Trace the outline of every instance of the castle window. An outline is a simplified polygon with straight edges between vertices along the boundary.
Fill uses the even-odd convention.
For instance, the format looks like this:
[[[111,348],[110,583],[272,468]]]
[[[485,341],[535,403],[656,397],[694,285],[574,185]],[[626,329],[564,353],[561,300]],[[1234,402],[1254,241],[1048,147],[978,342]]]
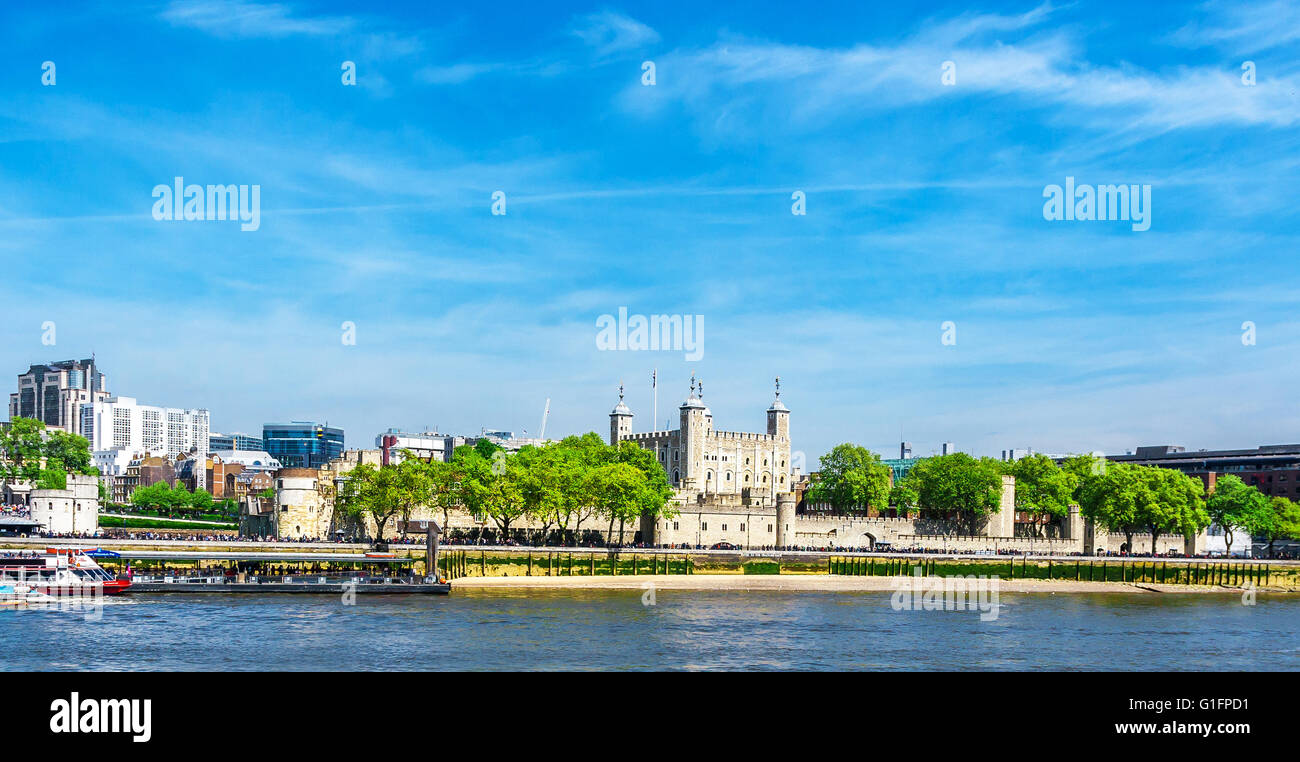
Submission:
[[[773,530],[773,525],[768,523],[767,528],[767,532],[772,534]]]
[[[732,476],[731,472],[727,472],[725,477],[726,481],[730,482],[732,480]]]
[[[723,524],[722,527],[722,531],[727,531],[728,527],[728,525],[727,524]]]
[[[679,471],[675,470],[674,470],[673,474],[673,478],[674,482],[679,482],[680,478]]]
[[[742,522],[739,526],[739,530],[743,532],[744,530],[745,532],[745,524],[743,523]]]
[[[706,522],[701,522],[700,527],[702,531],[707,531],[708,527]]]

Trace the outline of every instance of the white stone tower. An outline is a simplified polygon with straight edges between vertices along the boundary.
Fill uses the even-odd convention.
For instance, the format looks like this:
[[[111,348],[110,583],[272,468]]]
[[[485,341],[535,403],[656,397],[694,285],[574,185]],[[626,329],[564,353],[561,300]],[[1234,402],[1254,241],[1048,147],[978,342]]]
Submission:
[[[780,380],[778,376],[775,380],[776,388],[776,395],[774,401],[767,411],[767,434],[776,437],[782,441],[789,441],[789,410],[780,399]]]
[[[610,445],[618,447],[621,437],[632,434],[632,423],[633,413],[623,400],[624,392],[623,384],[620,382],[619,393],[619,402],[610,414]]]
[[[708,426],[708,412],[702,401],[696,396],[696,380],[692,373],[690,395],[680,407],[680,447],[682,462],[681,487],[688,490],[700,488],[704,472],[703,445]]]

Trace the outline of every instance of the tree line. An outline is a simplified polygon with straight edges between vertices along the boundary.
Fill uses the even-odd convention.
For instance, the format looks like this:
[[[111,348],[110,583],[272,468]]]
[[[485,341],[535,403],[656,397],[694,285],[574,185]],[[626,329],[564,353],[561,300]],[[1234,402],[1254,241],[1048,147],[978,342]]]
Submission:
[[[652,453],[628,441],[612,447],[594,432],[541,446],[528,446],[512,453],[485,439],[472,446],[457,446],[450,461],[426,461],[405,450],[400,464],[385,466],[359,465],[344,476],[338,485],[321,485],[325,498],[333,502],[337,517],[346,521],[374,521],[376,537],[382,538],[390,520],[408,520],[416,509],[440,511],[446,528],[452,510],[461,509],[483,523],[491,521],[506,539],[523,523],[531,522],[542,542],[553,532],[560,532],[565,542],[580,536],[584,526],[604,526],[607,537],[612,537],[617,524],[620,537],[628,524],[636,525],[644,515],[656,519],[677,515],[668,502],[673,493],[665,472]]]
[[[1070,505],[1079,505],[1081,515],[1108,531],[1125,535],[1129,550],[1133,551],[1133,534],[1151,533],[1153,548],[1161,535],[1191,536],[1213,523],[1223,528],[1229,552],[1236,533],[1268,540],[1270,552],[1278,539],[1300,539],[1300,506],[1285,497],[1269,497],[1232,474],[1219,476],[1208,496],[1200,480],[1172,469],[1111,461],[1091,455],[1074,455],[1059,463],[1040,453],[1011,462],[959,453],[920,459],[898,483],[892,483],[892,471],[874,451],[846,442],[824,455],[805,497],[810,502],[829,504],[839,510],[886,509],[943,519],[965,534],[976,534],[1000,507],[1003,475],[1015,476],[1015,508],[1042,520],[1040,525],[1066,518]]]

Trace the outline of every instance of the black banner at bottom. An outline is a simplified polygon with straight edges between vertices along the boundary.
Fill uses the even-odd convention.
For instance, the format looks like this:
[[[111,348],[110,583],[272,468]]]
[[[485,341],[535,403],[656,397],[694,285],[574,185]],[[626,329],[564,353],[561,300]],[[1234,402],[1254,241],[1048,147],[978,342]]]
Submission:
[[[1025,744],[1047,743],[1079,750],[1245,748],[1291,738],[1285,675],[1265,673],[868,673],[624,674],[564,673],[8,673],[2,678],[10,704],[5,743],[46,750],[89,749],[143,756],[259,750],[268,743],[302,752],[426,753],[443,740],[463,738],[522,750],[561,737],[585,744],[678,743],[680,732],[721,743],[727,750],[773,753],[773,744],[797,743],[842,750],[953,748],[989,743],[991,748],[1025,748]]]

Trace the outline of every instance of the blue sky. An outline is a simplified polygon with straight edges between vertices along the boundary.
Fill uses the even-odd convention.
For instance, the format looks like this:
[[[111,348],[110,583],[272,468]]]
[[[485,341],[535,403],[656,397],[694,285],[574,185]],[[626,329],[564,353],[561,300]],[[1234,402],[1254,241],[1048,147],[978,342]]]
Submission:
[[[329,420],[361,447],[387,426],[472,434],[482,427],[537,431],[545,399],[552,399],[548,435],[605,430],[621,378],[640,431],[651,428],[650,368],[660,370],[660,421],[674,412],[696,370],[719,429],[762,430],[774,376],[782,376],[795,447],[814,459],[838,441],[855,441],[891,455],[902,438],[926,454],[947,440],[980,455],[1015,446],[1050,452],[1121,451],[1144,443],[1235,448],[1300,440],[1295,371],[1300,342],[1296,185],[1300,112],[1300,9],[1293,3],[828,4],[658,3],[650,7],[505,3],[472,7],[195,1],[135,5],[72,4],[58,12],[6,4],[0,18],[0,248],[7,287],[0,364],[12,377],[34,362],[98,354],[113,391],[153,404],[210,408],[213,431],[258,431],[267,420]],[[152,188],[181,174],[189,182],[261,185],[261,229],[249,233],[230,223],[154,221]],[[1135,233],[1127,223],[1044,221],[1042,189],[1065,180],[1152,185],[1152,229]],[[691,363],[679,352],[597,351],[596,319],[625,305],[631,313],[704,315],[705,356]],[[341,85],[342,61],[356,62],[358,86]],[[41,63],[56,62],[56,85],[41,86]],[[495,190],[507,193],[507,215],[489,213]],[[806,192],[807,215],[790,214],[794,190]],[[57,345],[41,345],[45,320],[57,323]],[[956,323],[956,345],[940,343],[942,322]],[[342,322],[356,323],[356,345],[340,342]],[[655,62],[656,85],[640,84],[645,60]],[[941,84],[942,62],[955,62],[956,84]],[[1257,344],[1242,345],[1242,322],[1255,323]],[[1242,62],[1255,62],[1256,85],[1242,83]]]

